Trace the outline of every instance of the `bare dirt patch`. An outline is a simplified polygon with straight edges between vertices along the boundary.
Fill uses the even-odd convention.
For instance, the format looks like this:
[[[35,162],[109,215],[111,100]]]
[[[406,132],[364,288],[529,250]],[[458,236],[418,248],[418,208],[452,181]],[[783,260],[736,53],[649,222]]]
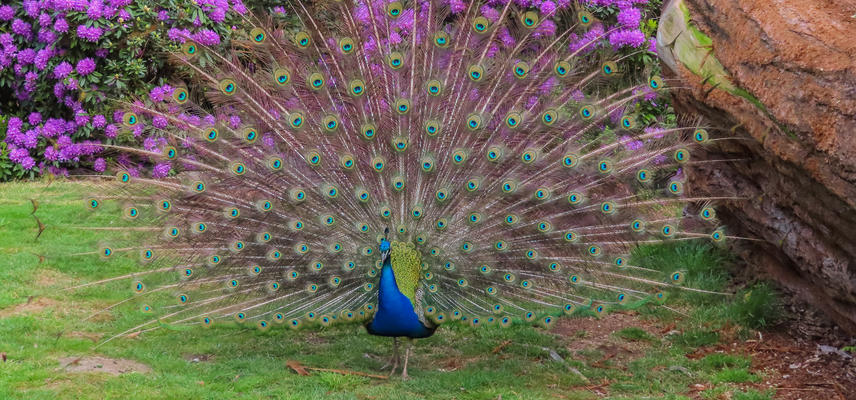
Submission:
[[[12,306],[0,310],[0,318],[4,318],[12,316],[40,314],[47,312],[55,312],[58,318],[64,319],[71,318],[86,318],[91,321],[96,322],[103,322],[112,320],[113,316],[108,312],[104,312],[96,314],[94,310],[100,310],[108,308],[98,303],[75,301],[62,301],[47,297],[40,297],[32,296],[24,303]]]
[[[116,376],[126,373],[136,372],[141,373],[147,373],[153,370],[146,365],[135,361],[124,359],[116,359],[98,356],[90,357],[67,357],[58,359],[62,370],[71,373],[105,373]]]
[[[747,355],[752,358],[751,371],[763,378],[762,382],[746,384],[740,384],[745,388],[750,388],[761,391],[775,390],[775,400],[850,400],[856,396],[856,357],[843,352],[832,346],[827,346],[817,339],[796,339],[784,332],[765,332],[758,339],[719,345],[700,349],[687,357],[700,358],[712,353],[721,353]],[[696,387],[699,392],[708,387]],[[701,398],[699,394],[695,392],[695,398]]]
[[[31,298],[26,302],[0,310],[0,318],[5,318],[5,317],[29,314],[34,314],[43,312],[45,309],[50,308],[56,309],[61,303],[57,300],[41,297]]]
[[[607,354],[616,354],[620,353],[635,354],[648,347],[650,342],[628,340],[614,337],[614,333],[628,327],[640,328],[654,338],[660,338],[662,329],[652,321],[641,319],[635,312],[614,312],[599,318],[592,317],[579,319],[571,318],[560,318],[552,332],[572,340],[565,346],[569,351],[574,352],[592,349],[598,349]]]
[[[36,275],[35,286],[41,288],[64,287],[69,285],[72,280],[69,276],[53,269],[41,269],[41,270],[36,271],[35,277]]]

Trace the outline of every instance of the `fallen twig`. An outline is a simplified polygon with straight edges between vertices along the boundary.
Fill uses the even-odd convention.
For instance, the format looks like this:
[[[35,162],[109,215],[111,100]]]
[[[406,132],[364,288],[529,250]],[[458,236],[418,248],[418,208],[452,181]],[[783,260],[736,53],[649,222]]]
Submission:
[[[513,340],[506,340],[497,346],[492,350],[492,354],[496,354],[506,347],[513,342],[511,341]]]
[[[304,376],[310,375],[307,370],[322,372],[328,372],[346,375],[352,375],[361,376],[379,379],[388,379],[388,376],[383,375],[371,374],[358,371],[336,369],[322,368],[308,367],[301,365],[298,361],[290,360],[285,363],[299,375]]]

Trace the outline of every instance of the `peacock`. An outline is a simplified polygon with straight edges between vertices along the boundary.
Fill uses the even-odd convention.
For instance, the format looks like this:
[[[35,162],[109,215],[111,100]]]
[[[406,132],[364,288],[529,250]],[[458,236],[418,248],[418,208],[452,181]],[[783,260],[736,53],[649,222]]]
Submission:
[[[339,324],[363,324],[369,334],[393,338],[392,376],[400,366],[399,339],[408,340],[400,373],[406,378],[412,340],[430,336],[443,324],[551,326],[562,315],[599,315],[610,310],[663,303],[670,289],[684,287],[685,272],[630,264],[630,251],[640,244],[690,240],[725,240],[712,204],[718,199],[691,197],[684,179],[692,151],[710,140],[707,130],[697,127],[664,127],[638,117],[637,105],[659,95],[667,86],[663,78],[626,73],[629,54],[617,52],[605,39],[618,28],[603,25],[582,3],[545,11],[518,1],[348,0],[286,3],[286,11],[299,26],[248,13],[227,49],[187,39],[169,56],[177,73],[151,97],[116,101],[115,128],[121,136],[146,138],[144,145],[105,145],[115,161],[108,172],[92,178],[104,184],[84,203],[92,212],[110,212],[125,222],[94,229],[110,232],[110,242],[81,255],[109,259],[138,256],[140,265],[133,272],[81,284],[75,288],[122,280],[130,284],[129,302],[151,317],[116,334],[114,338],[169,326],[238,323],[264,330],[279,325],[294,329],[320,329]]]

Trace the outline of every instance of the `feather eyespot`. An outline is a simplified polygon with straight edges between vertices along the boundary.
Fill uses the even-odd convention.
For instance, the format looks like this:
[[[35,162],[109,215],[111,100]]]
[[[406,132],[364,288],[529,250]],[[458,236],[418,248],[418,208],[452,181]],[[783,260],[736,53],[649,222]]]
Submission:
[[[426,173],[433,171],[435,163],[433,157],[427,155],[421,158],[420,162],[421,170]]]
[[[450,43],[450,37],[446,32],[440,31],[435,33],[433,37],[433,41],[436,46],[440,48],[447,48]]]
[[[555,74],[559,77],[565,77],[570,72],[571,66],[569,62],[565,61],[560,61],[555,64],[554,69]]]
[[[632,116],[625,116],[621,118],[620,123],[621,127],[624,129],[630,130],[635,128],[636,124],[636,120],[635,116],[630,115]]]
[[[522,122],[522,117],[520,113],[515,112],[511,112],[505,116],[505,122],[506,126],[513,129],[519,127]]]
[[[339,40],[339,48],[343,54],[351,54],[354,50],[355,44],[354,40],[349,37],[346,37]]]
[[[521,15],[520,20],[524,27],[531,29],[537,26],[540,21],[539,16],[536,12],[532,11],[528,11]]]
[[[353,155],[349,154],[345,154],[340,157],[340,164],[343,168],[347,170],[351,170],[354,168],[355,164],[356,163]]]
[[[593,118],[596,114],[592,106],[584,106],[580,108],[579,113],[580,117],[584,120],[589,120]]]
[[[473,20],[472,26],[473,30],[477,33],[483,33],[487,31],[490,25],[490,21],[484,16],[479,16]]]
[[[578,20],[581,26],[586,27],[590,26],[593,22],[594,21],[594,17],[590,12],[586,11],[582,11],[578,13]]]
[[[426,89],[427,93],[431,96],[438,96],[441,94],[442,90],[441,82],[438,80],[434,79],[429,81],[426,84]]]
[[[187,56],[192,58],[196,56],[199,50],[197,45],[195,42],[191,41],[188,40],[183,43],[181,48],[183,53]]]
[[[494,145],[487,147],[486,156],[489,162],[497,162],[501,160],[504,153],[503,149],[500,146]]]
[[[618,70],[617,63],[613,61],[606,61],[601,67],[601,71],[602,75],[609,77],[616,75]]]
[[[403,6],[401,2],[400,1],[396,1],[387,5],[387,8],[386,8],[388,16],[392,18],[397,18],[402,14],[403,10]]]
[[[349,86],[350,90],[349,92],[352,96],[357,97],[362,96],[365,91],[365,82],[360,79],[355,79],[349,82]]]
[[[222,93],[228,96],[234,95],[237,91],[237,86],[236,82],[232,79],[224,79],[219,82],[219,88]]]
[[[430,120],[425,122],[425,131],[427,135],[432,137],[437,136],[440,132],[440,124],[438,121],[434,120]]]
[[[254,44],[261,44],[265,42],[266,38],[266,34],[264,30],[260,28],[253,28],[250,32],[250,37]]]
[[[501,185],[501,189],[503,193],[509,195],[514,193],[517,191],[518,185],[516,181],[512,180],[505,180]]]
[[[466,151],[462,149],[456,149],[452,154],[452,160],[455,165],[461,165],[466,162],[468,155]]]
[[[361,130],[362,136],[364,139],[369,140],[373,139],[376,135],[376,129],[375,125],[370,123],[366,123],[361,126]]]
[[[521,161],[525,164],[532,164],[536,162],[539,156],[539,150],[531,148],[525,150],[521,155]]]
[[[525,78],[528,74],[530,70],[529,64],[523,61],[520,61],[514,64],[512,71],[517,78]]]
[[[466,121],[466,125],[469,130],[476,130],[480,128],[482,124],[482,117],[476,114],[470,114],[467,119]]]
[[[295,44],[300,48],[304,49],[308,47],[311,43],[311,38],[309,34],[305,31],[301,31],[296,34],[294,38]]]
[[[282,68],[278,68],[274,71],[273,76],[276,84],[280,86],[286,85],[286,84],[290,83],[291,79],[291,73],[286,69]]]
[[[178,104],[185,104],[189,98],[188,90],[184,87],[180,87],[175,89],[174,90],[172,96],[173,100]]]
[[[485,72],[483,67],[479,65],[473,65],[468,68],[468,75],[471,80],[477,82],[482,80]]]
[[[654,90],[659,90],[663,87],[664,83],[662,78],[658,76],[654,76],[650,78],[648,83],[650,88]]]
[[[553,125],[556,121],[558,118],[558,112],[552,109],[548,109],[541,114],[541,119],[542,123],[548,126]]]
[[[316,90],[321,90],[324,86],[324,76],[319,72],[314,72],[307,77],[307,83],[311,89]]]
[[[393,69],[400,69],[404,64],[404,59],[403,61],[404,56],[399,52],[391,52],[387,58],[387,64]]]
[[[478,190],[480,186],[481,180],[478,178],[473,178],[469,180],[465,183],[465,187],[468,192],[474,192]]]
[[[409,112],[411,104],[410,100],[401,98],[403,99],[398,99],[395,103],[395,109],[399,114],[403,115]]]

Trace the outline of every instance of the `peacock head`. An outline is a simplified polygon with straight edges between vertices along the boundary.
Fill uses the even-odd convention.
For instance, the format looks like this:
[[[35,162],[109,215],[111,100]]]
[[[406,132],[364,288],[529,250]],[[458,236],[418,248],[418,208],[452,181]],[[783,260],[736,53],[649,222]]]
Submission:
[[[382,260],[385,261],[389,255],[391,247],[391,244],[386,237],[385,237],[381,239],[381,241],[379,247],[380,253],[381,251]],[[385,229],[385,235],[383,236],[388,236],[389,232],[388,228]]]

